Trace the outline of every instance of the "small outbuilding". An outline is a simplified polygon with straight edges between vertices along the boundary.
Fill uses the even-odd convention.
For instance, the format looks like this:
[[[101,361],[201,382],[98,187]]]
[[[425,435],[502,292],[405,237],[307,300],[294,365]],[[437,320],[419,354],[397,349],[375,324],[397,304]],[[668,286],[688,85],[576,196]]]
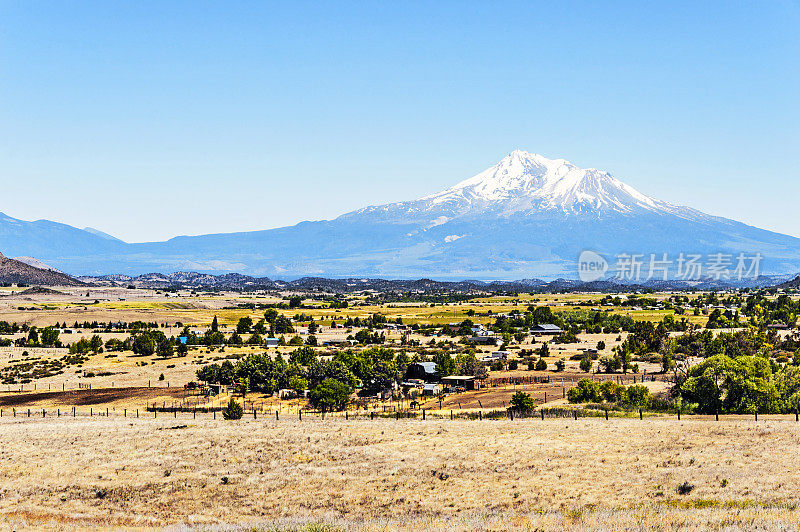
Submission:
[[[467,390],[475,390],[475,376],[466,376],[454,375],[442,378],[442,384],[445,386],[458,387],[462,387]]]

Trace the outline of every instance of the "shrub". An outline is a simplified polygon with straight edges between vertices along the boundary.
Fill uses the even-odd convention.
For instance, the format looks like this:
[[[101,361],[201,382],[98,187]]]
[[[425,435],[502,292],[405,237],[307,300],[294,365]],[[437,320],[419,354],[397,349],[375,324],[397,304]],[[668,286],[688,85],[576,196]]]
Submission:
[[[232,398],[231,398],[226,408],[222,412],[223,418],[227,420],[238,420],[242,418],[243,414],[243,409],[241,405]]]
[[[650,393],[648,388],[642,385],[630,385],[625,392],[624,400],[626,404],[636,407],[645,408],[650,404]]]
[[[536,363],[535,369],[541,371],[547,370],[547,363],[543,358],[539,358],[537,362]]]
[[[590,357],[588,356],[584,356],[581,360],[579,366],[581,370],[585,372],[589,372],[591,370],[592,366],[592,361]]]
[[[517,391],[512,397],[510,401],[513,408],[523,412],[528,412],[532,411],[535,407],[535,405],[531,395],[521,391]]]
[[[600,384],[600,390],[603,400],[610,402],[617,402],[622,400],[625,396],[626,388],[611,381],[605,381]]]
[[[570,403],[597,402],[602,402],[602,397],[599,384],[589,379],[584,378],[579,380],[576,387],[570,389],[567,394]]]

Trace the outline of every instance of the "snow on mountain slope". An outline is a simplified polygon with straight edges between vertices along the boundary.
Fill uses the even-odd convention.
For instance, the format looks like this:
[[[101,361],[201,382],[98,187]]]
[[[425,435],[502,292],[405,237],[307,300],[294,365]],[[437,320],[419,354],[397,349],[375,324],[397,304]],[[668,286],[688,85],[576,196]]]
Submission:
[[[369,207],[344,215],[344,217],[379,214],[383,216],[395,214],[402,223],[427,217],[430,227],[439,225],[455,217],[484,214],[499,216],[531,215],[541,213],[555,213],[589,215],[600,217],[611,214],[632,215],[638,213],[668,214],[695,220],[709,217],[690,208],[677,206],[649,197],[603,171],[592,168],[582,169],[563,159],[549,159],[541,155],[516,150],[488,169],[443,191],[412,201]]]

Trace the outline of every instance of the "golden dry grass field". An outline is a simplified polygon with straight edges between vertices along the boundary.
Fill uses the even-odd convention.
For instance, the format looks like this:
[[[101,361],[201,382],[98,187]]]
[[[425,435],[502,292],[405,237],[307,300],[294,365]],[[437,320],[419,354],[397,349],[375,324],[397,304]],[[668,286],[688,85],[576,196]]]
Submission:
[[[300,529],[315,524],[330,525],[330,530],[727,530],[796,530],[800,525],[798,486],[800,482],[800,425],[788,418],[714,420],[661,418],[629,419],[572,419],[477,421],[314,418],[310,417],[229,421],[185,417],[149,419],[111,418],[5,418],[0,419],[0,523],[7,529],[80,529],[96,527],[157,528],[166,526],[207,529],[213,525],[262,529]],[[694,487],[688,494],[680,494],[678,487],[686,482]]]
[[[136,356],[130,351],[93,354],[60,373],[25,384],[23,393],[11,391],[20,384],[0,386],[0,529],[166,528],[297,530],[799,530],[800,427],[792,417],[714,419],[661,417],[601,419],[449,420],[449,410],[462,413],[503,409],[516,389],[528,390],[537,402],[564,403],[565,389],[584,374],[570,357],[602,340],[608,352],[626,335],[582,334],[579,343],[551,346],[548,371],[492,371],[489,377],[552,376],[549,384],[502,385],[445,397],[440,407],[437,398],[423,401],[429,419],[391,419],[330,415],[324,421],[309,412],[296,419],[306,400],[285,400],[249,393],[246,400],[267,412],[232,423],[210,414],[145,413],[146,404],[220,406],[229,398],[225,393],[209,401],[187,396],[183,387],[203,364],[263,351],[263,347],[193,347],[185,357]],[[170,324],[162,332],[176,336],[178,320],[202,332],[216,315],[228,335],[240,317],[262,318],[263,311],[236,307],[243,303],[276,303],[281,299],[274,295],[180,293],[177,297],[150,290],[60,288],[61,294],[21,294],[18,290],[0,289],[0,320],[43,327],[57,322],[137,320]],[[572,310],[577,301],[595,303],[598,294],[538,295],[481,298],[457,304],[398,303],[365,306],[353,299],[349,308],[282,309],[284,315],[303,313],[323,320],[319,340],[342,338],[354,331],[330,328],[326,322],[381,313],[409,324],[461,322],[472,310],[474,322],[490,323],[496,313],[545,304],[557,312]],[[15,348],[0,348],[0,372],[18,363],[61,358],[67,349]],[[672,311],[611,309],[655,322]],[[60,338],[69,344],[95,332],[84,328]],[[543,340],[530,338],[515,348],[535,349]],[[551,372],[559,358],[568,359],[565,373]],[[388,345],[399,346],[401,332],[387,333]],[[127,332],[102,333],[102,340],[127,337]],[[664,390],[666,382],[647,382],[652,391]],[[410,338],[427,344],[432,338],[411,332]],[[79,416],[54,416],[76,406]],[[677,493],[683,482],[694,486],[688,494]],[[379,415],[388,403],[369,405]],[[641,368],[652,373],[658,366],[642,362]],[[481,346],[478,355],[497,348]],[[688,317],[701,324],[706,316]],[[277,349],[287,355],[292,346]]]

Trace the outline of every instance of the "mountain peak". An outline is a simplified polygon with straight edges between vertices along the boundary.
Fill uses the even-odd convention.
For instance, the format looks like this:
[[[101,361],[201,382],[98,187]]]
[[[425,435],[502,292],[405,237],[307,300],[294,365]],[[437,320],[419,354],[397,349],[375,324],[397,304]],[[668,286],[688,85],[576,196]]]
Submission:
[[[576,213],[615,211],[622,213],[630,213],[642,209],[674,212],[675,207],[647,196],[613,177],[607,172],[592,168],[582,169],[564,159],[550,159],[542,155],[521,150],[514,150],[490,168],[439,193],[424,197],[420,201],[433,206],[447,206],[458,211],[489,210],[510,213],[522,213],[546,210],[559,210]]]

